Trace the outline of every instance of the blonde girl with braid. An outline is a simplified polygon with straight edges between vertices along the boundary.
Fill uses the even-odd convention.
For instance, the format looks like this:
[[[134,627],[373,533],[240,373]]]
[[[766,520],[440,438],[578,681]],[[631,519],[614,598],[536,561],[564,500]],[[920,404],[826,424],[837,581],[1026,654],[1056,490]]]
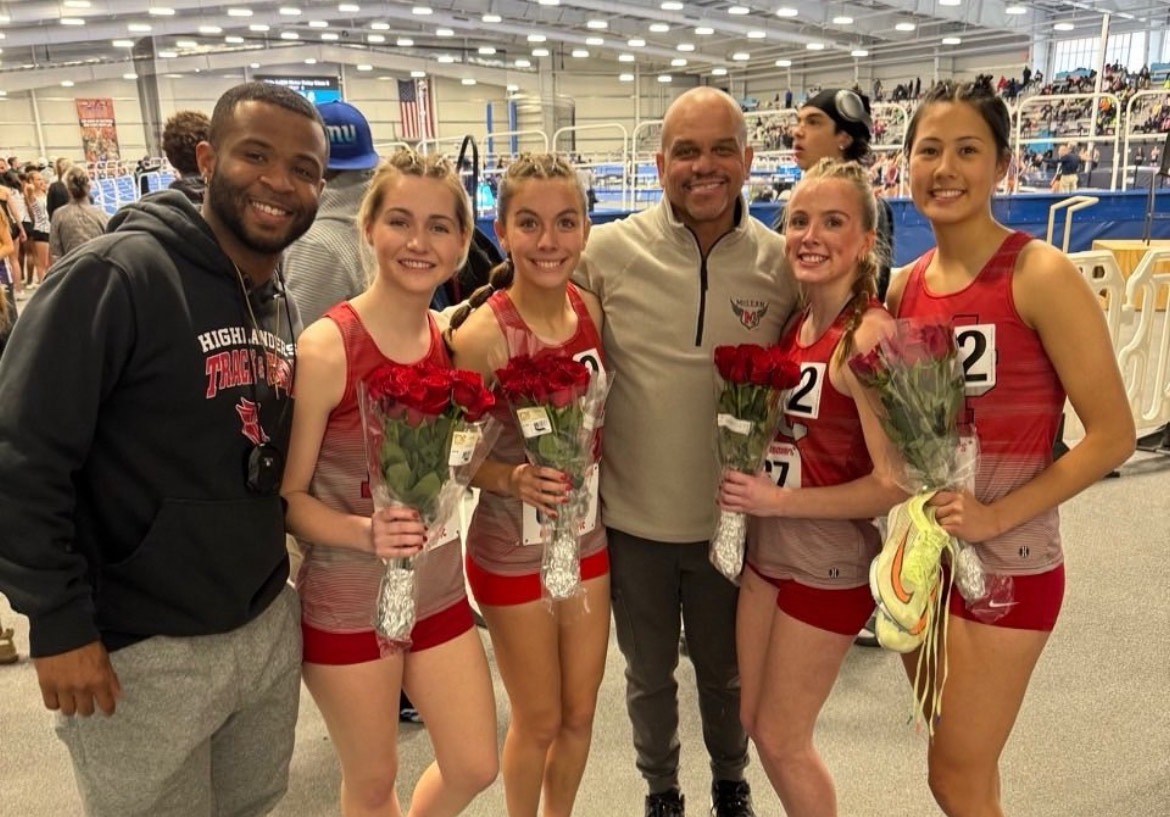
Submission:
[[[845,362],[852,354],[872,348],[892,327],[892,319],[876,299],[876,204],[866,172],[857,162],[838,163],[826,158],[806,173],[787,205],[785,223],[786,255],[802,293],[802,307],[783,332],[779,343],[801,366],[801,380],[786,402],[783,428],[770,448],[765,471],[754,476],[728,472],[721,483],[720,504],[725,509],[753,514],[737,611],[737,645],[741,684],[741,720],[789,817],[834,817],[837,813],[834,783],[813,742],[814,726],[853,639],[875,608],[868,585],[868,568],[881,543],[872,521],[905,496],[893,480],[898,455],[880,427],[870,401]]]
[[[416,512],[403,508],[375,509],[370,497],[364,439],[356,395],[357,383],[386,362],[452,365],[440,331],[428,308],[433,292],[453,275],[466,258],[473,228],[472,210],[457,174],[447,160],[402,149],[374,173],[356,217],[371,281],[365,292],[332,307],[298,337],[292,434],[281,492],[287,502],[286,523],[305,555],[296,578],[302,609],[303,679],[323,716],[341,765],[340,813],[346,817],[454,817],[495,780],[498,769],[495,705],[489,669],[466,595],[459,542],[456,535],[419,555],[426,531]],[[384,559],[414,555],[419,608],[409,650],[382,650],[371,624]],[[407,810],[399,806],[398,771],[399,694],[404,688],[425,721],[435,758],[415,785]]]
[[[501,766],[508,817],[565,817],[571,813],[589,753],[597,694],[603,674],[609,633],[609,566],[605,532],[595,511],[581,540],[581,576],[585,593],[564,601],[544,602],[540,584],[541,546],[535,541],[537,510],[555,515],[568,490],[564,473],[526,463],[520,430],[504,406],[497,413],[506,428],[475,481],[482,493],[468,531],[466,569],[470,585],[486,621],[497,662],[511,705],[511,718],[504,744]],[[600,305],[594,296],[569,282],[589,234],[586,199],[572,166],[555,155],[527,155],[513,162],[499,183],[496,235],[508,259],[493,271],[488,285],[472,294],[470,305],[453,316],[451,340],[456,365],[490,375],[513,355],[533,353],[573,357],[595,368],[604,368]]]

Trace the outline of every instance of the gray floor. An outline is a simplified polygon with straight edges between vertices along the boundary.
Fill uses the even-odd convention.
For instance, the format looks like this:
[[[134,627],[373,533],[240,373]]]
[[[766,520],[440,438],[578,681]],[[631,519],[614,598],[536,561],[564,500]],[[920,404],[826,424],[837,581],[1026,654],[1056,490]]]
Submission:
[[[1163,589],[1170,564],[1170,457],[1139,454],[1123,470],[1122,478],[1103,481],[1066,505],[1063,512],[1069,587],[1061,620],[1038,669],[1002,766],[1007,814],[1034,817],[1170,817],[1170,595]],[[841,815],[888,817],[937,814],[924,783],[924,741],[907,725],[908,689],[896,658],[881,651],[853,648],[818,726],[819,745],[837,780]],[[52,733],[50,715],[43,710],[30,663],[0,669],[0,816],[53,817],[81,814],[65,752]],[[624,703],[621,655],[613,644],[600,702],[594,745],[576,813],[585,817],[641,814],[643,789],[634,767]],[[288,794],[275,813],[287,817],[336,814],[337,766],[321,719],[306,692]],[[708,781],[701,744],[691,667],[684,658],[679,671],[682,694],[683,781],[693,814],[704,814]],[[407,792],[432,755],[424,728],[407,726],[402,733],[403,790]],[[761,817],[783,813],[757,762],[748,769]],[[498,782],[465,812],[476,817],[503,815],[502,788]],[[19,631],[18,644],[27,651],[27,624],[0,599],[0,615]],[[507,721],[507,698],[496,684],[501,725]]]

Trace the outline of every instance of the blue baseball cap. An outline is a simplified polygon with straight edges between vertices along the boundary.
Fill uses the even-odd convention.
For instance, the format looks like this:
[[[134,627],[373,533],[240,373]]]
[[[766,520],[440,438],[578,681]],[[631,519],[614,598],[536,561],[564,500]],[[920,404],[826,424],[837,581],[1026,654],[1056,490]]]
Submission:
[[[368,121],[356,107],[343,101],[320,103],[316,106],[325,123],[330,146],[330,153],[327,167],[331,170],[357,170],[375,168],[380,160],[373,146],[372,135]]]

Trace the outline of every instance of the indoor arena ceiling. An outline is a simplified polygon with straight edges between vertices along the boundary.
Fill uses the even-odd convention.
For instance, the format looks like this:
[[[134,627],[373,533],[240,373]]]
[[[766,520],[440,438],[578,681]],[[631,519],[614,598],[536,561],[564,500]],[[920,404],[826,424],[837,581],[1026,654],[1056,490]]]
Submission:
[[[535,72],[543,59],[573,71],[609,70],[619,59],[625,71],[682,74],[724,73],[755,78],[802,70],[873,64],[885,65],[1019,49],[1021,68],[1031,38],[1098,36],[1103,12],[1110,13],[1113,32],[1166,27],[1170,0],[795,0],[511,0],[403,0],[396,2],[285,0],[274,2],[191,0],[0,0],[0,91],[15,91],[51,85],[61,80],[110,78],[134,72],[135,41],[153,37],[159,71],[181,74],[310,61],[343,63],[359,70],[395,71],[424,70],[437,75],[503,83]]]

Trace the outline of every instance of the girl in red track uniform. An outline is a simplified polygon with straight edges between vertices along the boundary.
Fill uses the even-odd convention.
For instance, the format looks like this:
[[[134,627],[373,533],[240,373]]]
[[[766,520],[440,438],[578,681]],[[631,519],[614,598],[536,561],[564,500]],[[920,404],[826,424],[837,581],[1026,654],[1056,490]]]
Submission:
[[[924,96],[909,125],[906,141],[912,195],[917,208],[931,223],[937,244],[894,281],[888,297],[891,312],[900,317],[947,317],[955,323],[956,340],[964,359],[967,399],[960,423],[979,439],[980,455],[974,493],[942,490],[931,499],[939,523],[951,534],[975,545],[989,572],[1012,577],[1013,594],[1003,618],[983,624],[966,611],[959,593],[952,591],[947,636],[948,671],[943,689],[944,709],[928,751],[930,788],[946,815],[1001,816],[999,759],[1018,714],[1031,675],[1059,614],[1065,584],[1057,507],[1123,462],[1134,449],[1134,427],[1101,308],[1073,264],[1057,249],[997,223],[990,208],[993,192],[1010,166],[1009,114],[1002,100],[971,84],[941,83]],[[1051,452],[1066,393],[1086,430],[1085,439],[1054,463]],[[918,652],[904,656],[908,672],[913,679]]]
[[[396,791],[399,694],[404,687],[427,725],[436,758],[415,787],[408,812],[412,817],[457,815],[495,779],[498,769],[494,696],[486,658],[465,593],[457,535],[418,556],[415,579],[419,586],[418,617],[409,651],[381,655],[372,624],[383,559],[418,554],[425,528],[412,510],[395,508],[373,511],[355,384],[385,361],[451,363],[428,305],[435,289],[453,275],[467,256],[473,225],[471,209],[457,175],[447,161],[402,150],[375,173],[357,217],[376,268],[367,291],[337,305],[304,331],[298,340],[292,441],[282,491],[288,503],[287,523],[306,555],[297,577],[304,638],[304,679],[324,718],[342,765],[341,812],[346,817],[401,814]]]
[[[497,664],[511,703],[511,719],[503,749],[502,770],[509,817],[535,817],[542,802],[545,817],[569,816],[587,761],[598,689],[603,675],[609,632],[609,578],[605,531],[595,511],[581,540],[582,595],[549,604],[542,601],[540,573],[542,547],[535,541],[536,509],[554,513],[567,491],[562,473],[526,463],[520,431],[505,405],[496,407],[505,429],[474,483],[482,490],[467,536],[467,574],[490,632]],[[452,316],[452,345],[457,365],[491,375],[513,355],[534,353],[570,356],[604,371],[600,306],[595,297],[569,283],[589,231],[585,194],[570,164],[552,155],[530,155],[513,162],[499,184],[496,233],[509,258],[493,272],[490,284],[470,296],[471,305]]]
[[[801,365],[802,380],[787,399],[783,428],[771,448],[766,473],[754,477],[729,471],[722,481],[720,503],[723,508],[753,514],[737,612],[737,647],[741,680],[741,717],[786,813],[795,817],[836,817],[834,781],[813,745],[814,725],[854,637],[875,608],[868,584],[868,568],[881,543],[872,521],[905,496],[893,480],[898,456],[883,432],[864,390],[845,362],[853,353],[870,349],[893,326],[890,316],[875,298],[877,207],[866,172],[858,163],[824,160],[806,173],[787,205],[785,217],[786,254],[806,303],[783,333],[779,344]]]

